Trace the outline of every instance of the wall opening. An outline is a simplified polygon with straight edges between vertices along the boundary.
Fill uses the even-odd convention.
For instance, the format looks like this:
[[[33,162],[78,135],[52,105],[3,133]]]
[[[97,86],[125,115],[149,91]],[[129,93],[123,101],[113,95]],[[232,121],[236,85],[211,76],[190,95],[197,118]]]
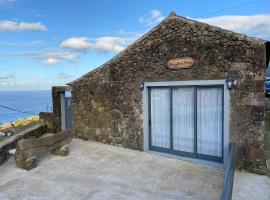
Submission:
[[[144,150],[157,152],[180,156],[182,158],[193,161],[206,164],[213,161],[220,165],[226,166],[228,156],[229,138],[229,113],[227,112],[229,104],[229,94],[225,80],[199,80],[197,81],[181,81],[159,82],[145,82],[145,87],[143,92],[144,130]],[[217,149],[219,153],[208,156],[208,153],[200,153],[200,141],[204,135],[206,139],[215,137],[209,137],[210,131],[204,130],[207,128],[199,126],[202,119],[198,116],[204,117],[200,115],[201,107],[200,102],[200,97],[207,97],[209,92],[215,92],[211,96],[217,97],[213,100],[218,105],[215,107],[221,111],[216,113],[214,107],[209,104],[209,109],[205,112],[211,112],[220,116],[220,132],[219,138],[215,141],[204,141],[206,145],[217,142],[218,144],[213,147],[213,149]],[[178,123],[174,123],[175,120],[179,119],[185,115],[184,119],[190,119],[190,123],[184,122],[181,127]],[[193,137],[184,137],[190,132]],[[153,124],[158,120],[161,124]],[[178,98],[179,94],[185,97]],[[207,134],[200,134],[202,131]],[[182,128],[185,128],[184,134]],[[180,142],[179,137],[183,139]],[[205,95],[201,95],[202,91]],[[177,128],[173,126],[177,124]],[[163,110],[160,113],[159,109]],[[189,104],[184,106],[183,104]],[[176,134],[181,132],[181,134]]]

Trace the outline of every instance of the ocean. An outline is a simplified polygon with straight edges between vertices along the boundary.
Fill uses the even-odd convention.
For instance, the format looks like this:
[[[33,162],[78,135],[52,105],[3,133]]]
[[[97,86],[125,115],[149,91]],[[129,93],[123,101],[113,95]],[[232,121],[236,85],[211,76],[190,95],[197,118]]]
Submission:
[[[0,91],[0,121],[0,125],[6,122],[12,122],[20,118],[30,117],[31,116],[39,114],[39,112],[44,111],[52,111],[52,106],[51,91],[49,90],[43,90],[39,91]],[[1,107],[2,106],[3,106],[22,111],[27,113],[23,113],[11,110]]]

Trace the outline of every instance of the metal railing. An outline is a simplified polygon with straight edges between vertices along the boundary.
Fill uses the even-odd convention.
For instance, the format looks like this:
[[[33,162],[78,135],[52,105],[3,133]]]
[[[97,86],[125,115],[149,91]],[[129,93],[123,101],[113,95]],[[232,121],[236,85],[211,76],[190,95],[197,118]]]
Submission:
[[[228,163],[226,168],[226,172],[224,180],[223,188],[221,198],[219,199],[224,200],[230,200],[232,199],[233,183],[234,179],[235,163],[235,144],[231,143],[230,142],[229,153],[229,158]]]

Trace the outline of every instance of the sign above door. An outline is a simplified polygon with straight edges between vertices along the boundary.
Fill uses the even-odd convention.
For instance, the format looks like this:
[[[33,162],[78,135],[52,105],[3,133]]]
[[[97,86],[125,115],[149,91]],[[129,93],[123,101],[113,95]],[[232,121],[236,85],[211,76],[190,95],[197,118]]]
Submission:
[[[167,61],[167,67],[170,69],[176,70],[181,69],[186,69],[190,68],[194,65],[195,61],[192,57],[183,57],[179,58],[172,58]]]

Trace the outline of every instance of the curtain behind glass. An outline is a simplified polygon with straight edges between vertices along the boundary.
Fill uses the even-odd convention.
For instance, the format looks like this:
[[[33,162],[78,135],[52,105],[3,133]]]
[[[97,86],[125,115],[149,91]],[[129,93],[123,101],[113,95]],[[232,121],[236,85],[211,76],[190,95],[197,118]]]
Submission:
[[[173,101],[173,149],[175,150],[189,152],[193,153],[194,151],[194,88],[190,87],[188,88],[181,88],[173,89],[172,97]]]
[[[197,153],[201,154],[220,157],[222,156],[222,88],[198,88],[197,91]]]
[[[152,88],[151,91],[151,136],[152,146],[166,148],[170,148],[170,89],[166,88]]]

